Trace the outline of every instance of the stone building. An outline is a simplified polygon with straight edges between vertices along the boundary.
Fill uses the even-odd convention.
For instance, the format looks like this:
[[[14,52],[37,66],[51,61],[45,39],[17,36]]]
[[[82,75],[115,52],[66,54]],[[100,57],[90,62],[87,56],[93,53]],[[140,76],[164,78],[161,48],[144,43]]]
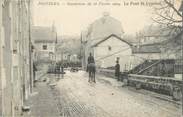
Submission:
[[[31,51],[30,29],[31,22],[30,21],[30,17],[31,13],[30,11],[31,7],[30,6],[32,3],[28,0],[1,0],[0,3],[0,13],[1,17],[0,22],[1,39],[0,46],[0,74],[1,80],[0,78],[1,85],[0,92],[2,100],[1,109],[0,113],[1,111],[2,116],[19,116],[22,112],[22,108],[24,105],[25,100],[27,100],[32,88],[32,69],[31,65],[32,63],[30,58],[31,56],[30,49]]]
[[[111,15],[107,12],[104,12],[102,17],[94,21],[94,22],[89,25],[87,33],[87,37],[86,40],[94,40],[92,41],[97,40],[95,41],[99,40],[104,37],[108,36],[112,34],[114,34],[120,37],[123,36],[123,32],[124,34],[123,29],[121,23],[121,22],[114,18],[110,16]]]
[[[83,33],[82,32],[81,38],[82,36],[82,48],[84,48],[83,51],[84,56],[83,57],[83,62],[82,62],[84,67],[86,67],[87,61],[87,57],[91,51],[92,54],[93,52],[93,48],[92,50],[91,46],[105,38],[111,35],[112,34],[113,34],[119,37],[122,37],[124,32],[123,33],[123,29],[121,25],[121,22],[114,18],[110,16],[110,14],[106,12],[104,12],[102,17],[96,20],[92,23],[90,25],[87,30]]]
[[[36,52],[35,53],[35,57],[38,62],[41,61],[49,62],[54,61],[55,61],[55,46],[57,39],[57,34],[54,26],[50,27],[44,27],[38,26],[34,26],[32,29],[32,40],[34,40],[34,47]]]
[[[109,36],[100,41],[92,46],[95,60],[97,66],[100,67],[105,68],[109,68],[115,66],[117,58],[119,58],[119,63],[121,66],[121,71],[128,70],[129,70],[132,63],[130,62],[132,57],[132,44],[131,44],[120,37],[117,36],[113,34]]]
[[[62,36],[58,36],[58,39],[55,52],[56,54],[56,62],[63,61],[72,62],[77,61],[77,62],[79,61],[77,56],[80,54],[80,49],[81,43],[79,39],[81,38],[77,36],[72,36],[64,35]]]
[[[150,60],[155,59],[153,60],[161,59],[162,57],[161,50],[160,46],[161,48],[161,43],[151,43],[153,44],[149,44],[137,45],[139,46],[135,45],[133,46],[132,50],[132,54],[138,58],[141,58],[145,60]]]
[[[182,52],[183,46],[183,31],[181,31],[176,35],[174,36],[170,39],[162,42],[161,44],[162,46],[161,45],[162,54],[163,58],[167,59],[171,59],[175,60],[174,66],[174,70],[175,78],[181,79],[182,77],[182,70],[183,66],[182,62],[183,56],[183,50]]]

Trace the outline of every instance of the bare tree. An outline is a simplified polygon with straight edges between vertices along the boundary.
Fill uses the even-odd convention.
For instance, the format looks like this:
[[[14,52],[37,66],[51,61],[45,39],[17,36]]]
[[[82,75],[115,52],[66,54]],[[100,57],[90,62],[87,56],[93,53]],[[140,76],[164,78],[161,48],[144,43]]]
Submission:
[[[179,35],[182,30],[183,19],[182,21],[183,14],[179,11],[179,10],[182,3],[182,0],[162,0],[160,5],[156,6],[154,6],[154,14],[152,19],[155,23],[159,24],[162,28],[159,34],[162,35],[162,34],[166,34],[166,37],[164,38],[168,39],[162,43],[162,47],[160,48],[164,48],[165,51],[171,50],[171,53],[170,51],[169,55],[175,53],[179,53],[177,52],[181,49],[180,48],[179,44],[175,43],[174,39],[175,40],[177,36],[178,35]]]
[[[182,19],[182,15],[179,11],[180,3],[181,5],[181,0],[180,1],[176,0],[162,0],[160,5],[154,7],[154,17],[151,19],[155,22],[161,25],[163,25],[167,27],[168,27],[168,29],[173,31],[178,29],[181,29]]]

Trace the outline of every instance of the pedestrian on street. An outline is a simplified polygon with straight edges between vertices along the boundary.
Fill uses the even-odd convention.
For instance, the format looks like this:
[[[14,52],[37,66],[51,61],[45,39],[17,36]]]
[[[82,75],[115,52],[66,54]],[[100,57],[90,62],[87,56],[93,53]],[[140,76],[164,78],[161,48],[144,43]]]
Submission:
[[[33,77],[34,87],[35,85],[36,80],[37,82],[36,75],[37,68],[34,61],[33,63]]]
[[[116,62],[115,69],[115,76],[118,81],[120,80],[120,67],[118,59]]]
[[[88,62],[86,71],[87,71],[88,73],[89,69],[90,64],[94,64],[95,62],[94,58],[90,52],[90,54],[88,58]]]
[[[89,83],[91,81],[96,82],[95,79],[95,74],[96,70],[95,66],[95,62],[94,58],[90,52],[90,54],[88,58],[87,70],[89,73]]]
[[[90,52],[90,54],[88,58],[88,64],[92,63],[96,63],[95,62],[94,58]]]

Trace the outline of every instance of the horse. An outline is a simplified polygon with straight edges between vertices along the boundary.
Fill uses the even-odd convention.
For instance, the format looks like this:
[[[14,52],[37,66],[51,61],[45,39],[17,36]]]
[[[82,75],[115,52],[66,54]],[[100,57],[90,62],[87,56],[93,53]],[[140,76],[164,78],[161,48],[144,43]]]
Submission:
[[[94,63],[89,63],[87,67],[87,69],[89,73],[89,78],[88,82],[92,82],[91,81],[95,83],[96,83],[95,78],[95,74],[96,70],[95,65]]]

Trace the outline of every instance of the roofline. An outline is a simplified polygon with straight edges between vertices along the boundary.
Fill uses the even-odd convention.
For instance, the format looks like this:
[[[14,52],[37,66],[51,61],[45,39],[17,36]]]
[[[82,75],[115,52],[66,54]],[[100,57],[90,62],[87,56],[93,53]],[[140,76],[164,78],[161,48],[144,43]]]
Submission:
[[[47,26],[34,26],[36,25],[32,26],[32,29],[45,28],[50,28],[51,29],[53,27]]]
[[[130,46],[134,46],[133,45],[125,40],[124,40],[120,37],[114,34],[112,34],[108,36],[103,39],[95,44],[91,46],[92,48],[97,46],[103,42],[107,40],[111,37],[115,37],[120,40],[126,43]]]
[[[150,46],[157,45],[161,45],[161,43],[159,42],[155,42],[157,43],[151,43],[139,45],[139,46]],[[137,46],[138,46],[138,45],[134,45]]]
[[[48,43],[52,43],[57,41],[54,40],[36,40],[33,42],[38,43],[45,43],[43,42]]]
[[[133,52],[132,50],[132,54],[145,54],[150,53],[148,54],[155,53],[162,53],[160,52]]]

